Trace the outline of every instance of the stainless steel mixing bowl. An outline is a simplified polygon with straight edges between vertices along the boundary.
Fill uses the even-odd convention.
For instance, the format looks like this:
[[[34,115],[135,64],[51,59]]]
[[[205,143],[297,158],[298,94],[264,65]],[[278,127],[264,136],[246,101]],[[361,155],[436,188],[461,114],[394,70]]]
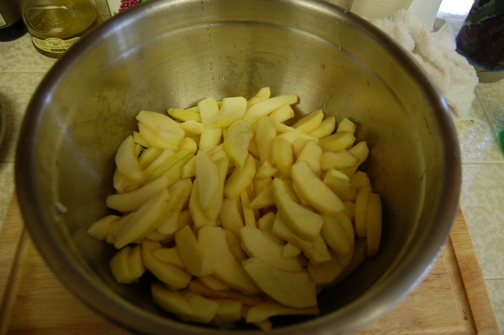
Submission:
[[[384,202],[384,231],[381,250],[377,256],[368,260],[343,283],[319,294],[320,317],[282,318],[275,322],[274,334],[341,334],[360,327],[388,311],[423,278],[447,238],[457,209],[461,174],[459,147],[447,106],[438,92],[412,59],[386,36],[361,19],[327,3],[311,0],[151,0],[107,21],[84,38],[54,65],[38,88],[27,110],[19,141],[16,169],[17,192],[26,225],[39,251],[64,284],[91,307],[129,329],[148,334],[219,334],[225,331],[182,323],[160,310],[150,299],[147,284],[119,285],[112,279],[108,263],[114,249],[86,235],[89,224],[106,213],[104,198],[113,192],[114,153],[120,143],[136,126],[134,116],[142,109],[164,112],[170,106],[187,107],[206,97],[251,96],[262,86],[270,86],[274,94],[297,93],[301,98],[296,108],[299,115],[321,108],[338,119],[349,117],[359,125],[358,139],[368,141],[372,153],[364,167]]]

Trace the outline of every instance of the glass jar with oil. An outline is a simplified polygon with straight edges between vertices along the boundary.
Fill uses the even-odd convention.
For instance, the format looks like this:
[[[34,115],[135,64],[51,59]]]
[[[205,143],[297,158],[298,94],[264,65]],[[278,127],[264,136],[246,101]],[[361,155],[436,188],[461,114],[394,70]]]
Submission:
[[[59,58],[76,42],[87,32],[93,28],[97,23],[97,14],[94,6],[91,0],[22,0],[21,8],[23,19],[31,35],[33,44],[37,51],[47,56],[55,58]]]

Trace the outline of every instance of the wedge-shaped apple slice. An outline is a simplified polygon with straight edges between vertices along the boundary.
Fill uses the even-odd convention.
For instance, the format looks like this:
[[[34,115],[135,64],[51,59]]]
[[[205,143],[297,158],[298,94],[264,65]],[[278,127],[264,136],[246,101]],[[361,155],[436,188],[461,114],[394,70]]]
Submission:
[[[142,170],[139,163],[135,150],[136,145],[133,139],[132,134],[124,139],[118,148],[116,152],[115,158],[115,162],[118,170],[127,178],[133,180],[137,180],[141,179],[142,175]]]
[[[161,248],[161,243],[153,241],[148,239],[144,239],[141,244],[142,252],[142,259],[145,266],[157,279],[174,289],[182,289],[188,286],[192,276],[186,271],[174,265],[160,261],[153,255],[153,251]]]
[[[281,136],[277,136],[274,140],[271,147],[272,162],[274,167],[278,168],[281,174],[285,178],[291,178],[291,169],[294,162],[294,155],[292,145],[286,138]]]
[[[148,149],[153,149],[160,150],[161,152],[149,165],[144,168],[143,173],[143,179],[145,179],[151,175],[153,171],[157,169],[160,165],[164,163],[169,157],[174,155],[175,151],[171,149],[167,149],[163,150],[158,148],[152,147]],[[139,161],[140,161],[143,154],[140,157]]]
[[[239,233],[239,231],[244,225],[243,218],[241,212],[241,204],[239,196],[238,198],[229,199],[225,198],[223,200],[221,210],[219,214],[219,217],[222,227],[227,230],[231,231],[235,233]]]
[[[344,256],[348,255],[351,251],[351,243],[344,229],[341,225],[336,215],[325,215],[324,218],[324,223],[321,231],[321,235],[328,246],[334,250],[338,254]]]
[[[288,271],[302,271],[302,265],[298,258],[287,258],[283,257],[283,244],[276,243],[260,230],[256,228],[245,226],[240,231],[240,235],[242,246],[246,253],[251,257],[257,257],[272,266],[278,269]]]
[[[140,279],[141,276],[145,273],[146,269],[146,268],[143,262],[141,245],[135,245],[137,246],[132,246],[129,253],[129,268],[131,276],[134,278]]]
[[[289,229],[301,238],[307,240],[312,240],[318,237],[323,224],[323,218],[322,216],[307,209],[297,203],[290,197],[282,180],[275,178],[272,183],[275,202],[278,209],[278,215],[280,215]]]
[[[343,202],[338,197],[323,181],[318,178],[306,161],[300,161],[293,165],[291,173],[292,175],[294,189],[299,198],[325,215],[332,215],[344,210]]]
[[[184,269],[186,269],[186,267],[180,256],[180,254],[178,251],[178,246],[173,246],[175,247],[167,248],[164,247],[156,249],[152,251],[153,256],[158,260],[178,267]]]
[[[315,238],[308,240],[303,239],[291,231],[284,222],[281,216],[277,214],[274,221],[272,229],[272,233],[283,240],[288,242],[292,244],[302,250],[304,255],[314,264],[320,264],[326,262],[330,260],[330,255],[327,246],[322,237],[318,234]]]
[[[346,131],[353,133],[355,133],[357,126],[356,124],[349,119],[347,118],[343,118],[339,123],[337,127],[337,132]]]
[[[284,104],[272,112],[268,115],[274,121],[279,123],[283,123],[288,120],[292,119],[295,115],[293,108],[289,105],[288,104]]]
[[[256,163],[255,159],[252,155],[248,154],[242,169],[235,168],[231,174],[226,181],[224,187],[224,196],[229,199],[235,198],[240,196],[243,191],[252,181],[255,175],[256,171]]]
[[[217,194],[219,187],[219,173],[217,165],[206,152],[199,150],[195,157],[195,176],[198,181],[198,191],[200,204],[203,209],[207,209],[211,201]]]
[[[263,321],[271,317],[281,315],[316,315],[320,313],[317,307],[301,308],[295,308],[286,306],[277,302],[269,301],[268,302],[264,302],[251,307],[247,312],[246,317],[246,322],[253,323]]]
[[[173,143],[177,147],[181,142],[185,134],[179,123],[168,116],[160,113],[148,111],[141,111],[137,114],[136,119],[150,130],[155,133],[158,138],[163,141],[169,143]]]
[[[180,123],[180,125],[184,131],[186,137],[195,137],[202,134],[204,132],[205,128],[204,124],[200,122],[199,122],[191,120]]]
[[[288,242],[283,246],[282,255],[285,258],[297,257],[302,251],[301,249],[291,243]]]
[[[322,171],[327,171],[331,169],[342,170],[354,168],[356,169],[359,163],[358,158],[349,151],[344,150],[344,151],[335,152],[331,151],[322,151],[320,159],[320,166]]]
[[[255,178],[270,178],[276,175],[279,171],[278,169],[272,166],[269,159],[266,159],[259,167],[256,173]]]
[[[355,188],[351,185],[349,177],[340,171],[334,169],[330,169],[325,173],[323,181],[343,202],[348,200],[353,201],[355,200],[356,192]]]
[[[267,213],[263,215],[258,219],[257,224],[257,228],[261,230],[264,234],[274,242],[280,244],[285,243],[285,240],[280,238],[275,234],[273,232],[273,226],[276,216],[277,215],[273,212],[267,212]]]
[[[249,123],[243,120],[236,120],[228,127],[224,133],[224,146],[227,153],[229,157],[233,163],[238,169],[242,169],[244,165],[246,159],[249,154],[249,147],[253,137],[254,133]]]
[[[263,87],[251,98],[248,100],[247,104],[247,108],[250,108],[251,106],[267,99],[270,98],[271,94],[271,89],[268,87]]]
[[[93,222],[87,230],[87,233],[94,238],[98,240],[102,241],[106,240],[108,232],[109,232],[109,228],[112,222],[117,221],[121,219],[121,217],[117,215],[110,214],[103,217]]]
[[[194,179],[192,190],[189,201],[189,210],[194,224],[197,230],[198,229],[204,226],[216,226],[218,221],[209,219],[205,211],[202,207],[199,198],[198,182],[199,183],[198,179]]]
[[[151,294],[153,299],[156,304],[165,310],[169,312],[173,313],[178,316],[184,316],[192,314],[192,307],[180,291],[174,291],[168,288],[160,283],[155,283],[151,285]]]
[[[320,109],[318,109],[304,116],[296,122],[293,126],[294,128],[302,130],[306,133],[310,134],[309,133],[317,128],[321,123],[324,117],[324,112]]]
[[[239,235],[239,234],[223,229],[229,249],[229,250],[235,259],[240,263],[249,257],[247,255],[241,246],[241,241]]]
[[[191,108],[186,109],[180,108],[168,108],[167,113],[173,118],[181,122],[188,121],[193,121],[200,122],[201,120],[201,116],[198,107],[193,107]]]
[[[233,289],[227,290],[214,290],[210,288],[201,282],[198,277],[198,279],[193,279],[189,284],[187,288],[193,292],[209,298],[226,299],[231,299],[241,301],[243,305],[250,306],[255,305],[264,301],[264,298],[258,295],[249,295]]]
[[[175,235],[175,241],[182,261],[185,265],[188,272],[195,276],[206,276],[212,274],[213,270],[205,255],[204,255],[199,243],[192,230],[189,226],[185,226],[182,230],[178,231]]]
[[[279,270],[273,267],[259,258],[255,257],[251,257],[242,263],[245,270],[248,274],[262,290],[266,294],[283,305],[291,307],[304,308],[313,307],[317,305],[316,294],[316,284],[309,276],[307,272],[303,271],[296,272]]]
[[[143,183],[146,184],[151,182],[156,179],[161,177],[166,173],[179,162],[185,160],[184,164],[187,163],[187,157],[191,157],[191,153],[186,149],[182,149],[174,154],[169,156],[153,170],[150,174],[145,176]],[[178,168],[182,169],[183,165]]]
[[[161,149],[168,149],[177,150],[178,146],[179,146],[179,142],[175,141],[171,141],[163,140],[156,132],[146,125],[141,122],[138,122],[138,130],[141,137],[148,143],[148,147],[155,147]]]
[[[371,187],[371,183],[369,178],[365,172],[361,171],[357,171],[351,176],[350,181],[351,185],[358,191],[363,187]]]
[[[238,321],[242,318],[242,302],[238,300],[230,299],[210,299],[213,301],[217,302],[219,306],[217,311],[211,323],[219,326],[223,326],[231,324]]]
[[[129,212],[137,210],[149,199],[160,191],[168,186],[168,177],[164,177],[156,180],[148,184],[141,187],[134,191],[126,193],[109,195],[106,199],[106,203],[107,207],[113,209],[117,210],[121,212]]]
[[[334,131],[336,127],[336,118],[333,116],[331,116],[326,118],[321,122],[319,126],[310,132],[309,135],[314,136],[312,137],[320,138],[331,135]]]
[[[297,157],[296,162],[304,161],[307,162],[310,167],[317,177],[320,178],[322,174],[321,173],[322,169],[321,168],[321,162],[322,150],[318,144],[314,141],[310,140],[306,140],[304,145],[300,153]]]
[[[356,139],[353,133],[348,131],[340,131],[328,136],[321,138],[318,143],[324,151],[332,151],[336,152],[348,149],[353,145]]]
[[[271,146],[273,141],[276,137],[277,133],[275,126],[275,122],[268,116],[264,116],[258,121],[255,129],[255,133],[254,138],[257,145],[259,162],[264,163],[270,156],[271,150]]]
[[[130,270],[129,260],[129,256],[131,248],[131,246],[127,246],[116,253],[111,259],[109,264],[112,273],[115,279],[118,283],[127,284],[132,283],[138,281],[139,277],[133,277]]]
[[[376,255],[379,249],[381,239],[382,229],[382,206],[381,199],[379,195],[375,193],[370,193],[368,202],[367,221],[367,255],[371,257]]]
[[[254,199],[250,202],[249,207],[253,209],[260,209],[273,206],[275,205],[275,202],[273,190],[273,186],[271,184],[266,187],[259,193],[258,193]]]
[[[151,147],[144,150],[139,157],[138,160],[141,168],[144,170],[160,156],[163,152],[163,150],[158,148],[152,147]]]
[[[344,266],[339,262],[338,257],[335,251],[330,249],[329,251],[331,255],[331,260],[327,262],[316,265],[310,262],[308,262],[307,268],[311,278],[312,278],[319,287],[325,288],[331,286],[342,272],[344,271]]]
[[[199,149],[202,150],[207,150],[216,146],[220,143],[222,138],[223,132],[222,128],[210,128],[206,126],[205,125],[205,130],[200,134],[200,138],[198,144]]]
[[[211,126],[214,128],[223,128],[228,127],[235,121],[243,118],[247,109],[247,100],[243,97],[231,97],[222,99],[222,104],[219,111],[215,117],[211,122]]]
[[[214,276],[225,283],[227,285],[242,292],[252,294],[260,292],[258,287],[256,285],[246,273],[230,251],[226,238],[226,232],[220,227],[203,226],[198,233],[198,238],[203,254],[205,255],[214,271]]]
[[[189,315],[181,316],[181,320],[188,322],[195,322],[207,324],[211,322],[214,318],[219,308],[219,304],[212,300],[204,297],[191,291],[186,289],[181,292],[184,297],[188,302],[191,307],[192,311]]]
[[[134,212],[122,223],[116,237],[114,245],[117,249],[121,249],[128,244],[132,243],[148,231],[156,229],[153,225],[161,214],[169,198],[169,194],[167,189],[163,189],[147,201],[141,208]]]
[[[298,99],[298,95],[281,95],[264,100],[253,105],[249,108],[244,116],[244,120],[252,124],[259,120],[263,116],[269,114],[278,108],[285,104],[291,105],[297,103]]]
[[[226,290],[230,290],[231,288],[223,283],[212,275],[207,275],[209,276],[199,276],[198,279],[204,284],[210,288],[210,289],[218,291]]]
[[[192,190],[192,183],[190,179],[180,179],[169,188],[170,195],[170,199],[158,220],[160,221],[157,229],[160,233],[170,235],[179,230],[179,218],[183,208],[186,206]]]
[[[218,176],[217,177],[218,183],[218,187],[215,196],[211,199],[208,207],[204,209],[206,215],[210,220],[215,221],[218,219],[222,207],[224,196],[224,187],[229,169],[230,161],[225,151],[221,151],[216,153],[211,157],[217,167]]]
[[[217,115],[219,111],[219,107],[217,102],[213,97],[209,97],[200,101],[199,101],[197,105],[199,109],[201,120],[201,122],[206,126],[204,127],[210,128],[213,120]]]
[[[367,216],[369,200],[369,196],[371,192],[371,187],[366,186],[361,188],[360,188],[356,196],[355,205],[355,218],[354,220],[356,233],[358,237],[367,237]]]

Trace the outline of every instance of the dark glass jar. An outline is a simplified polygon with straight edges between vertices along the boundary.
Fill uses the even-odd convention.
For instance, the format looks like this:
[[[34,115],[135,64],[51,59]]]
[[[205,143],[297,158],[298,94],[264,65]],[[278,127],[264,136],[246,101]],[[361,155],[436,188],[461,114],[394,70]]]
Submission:
[[[12,41],[26,34],[27,30],[25,25],[22,19],[21,14],[17,1],[7,0],[8,1],[2,0],[0,3],[0,42]]]
[[[456,39],[457,49],[458,53],[464,56],[475,68],[479,77],[481,82],[494,82],[504,78],[504,0],[476,0],[471,9]]]

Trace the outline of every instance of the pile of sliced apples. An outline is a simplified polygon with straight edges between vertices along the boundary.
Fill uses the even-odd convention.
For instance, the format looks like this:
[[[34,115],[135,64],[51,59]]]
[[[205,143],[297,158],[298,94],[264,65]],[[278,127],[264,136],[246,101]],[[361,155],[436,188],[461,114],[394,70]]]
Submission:
[[[117,215],[108,215],[93,223],[87,231],[93,237],[114,245],[119,250],[110,262],[111,272],[119,283],[138,282],[146,271],[150,271],[160,282],[152,285],[152,297],[160,307],[186,321],[211,324],[224,327],[239,322],[252,323],[265,330],[272,327],[270,316],[291,314],[318,314],[317,295],[321,290],[342,280],[368,256],[374,256],[378,251],[381,235],[381,197],[372,191],[369,177],[357,168],[367,159],[369,152],[366,142],[355,142],[356,124],[345,118],[337,124],[334,116],[325,117],[322,109],[309,113],[290,126],[284,122],[294,117],[293,105],[299,100],[297,95],[272,96],[269,88],[263,88],[249,100],[242,97],[225,98],[220,102],[208,97],[190,109],[170,108],[167,114],[143,111],[137,114],[138,129],[125,139],[118,148],[115,158],[117,168],[113,180],[116,193],[106,199],[106,206],[117,211]]]

